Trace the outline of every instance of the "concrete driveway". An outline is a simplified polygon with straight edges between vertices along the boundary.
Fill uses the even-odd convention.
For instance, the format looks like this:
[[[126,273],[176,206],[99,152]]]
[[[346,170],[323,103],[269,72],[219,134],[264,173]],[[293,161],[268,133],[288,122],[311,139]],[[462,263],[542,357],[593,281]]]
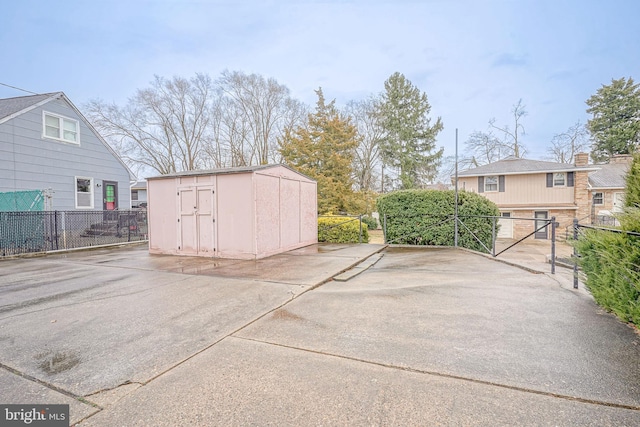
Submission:
[[[316,245],[255,262],[149,255],[144,247],[104,250],[0,262],[0,403],[70,403],[72,421],[91,426],[141,425],[640,425],[640,339],[635,332],[598,308],[584,291],[575,292],[563,282],[567,277],[538,274],[456,249],[386,248],[381,245]],[[373,266],[346,281],[326,281],[367,258]]]

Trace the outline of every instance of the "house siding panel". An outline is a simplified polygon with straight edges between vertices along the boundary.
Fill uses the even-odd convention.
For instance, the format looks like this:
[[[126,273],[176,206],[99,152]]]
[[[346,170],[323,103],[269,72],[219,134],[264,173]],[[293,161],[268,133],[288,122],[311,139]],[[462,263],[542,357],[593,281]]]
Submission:
[[[130,177],[128,171],[66,101],[60,99],[52,101],[5,122],[0,125],[0,191],[39,190],[49,189],[53,190],[52,209],[59,210],[75,210],[75,176],[86,176],[94,179],[94,208],[99,210],[103,208],[102,191],[102,181],[116,181],[118,185],[118,208],[130,208]],[[42,130],[43,110],[74,119],[79,121],[80,145],[42,138]]]
[[[574,187],[558,187],[546,188],[546,174],[524,174],[522,175],[508,175],[504,177],[505,183],[505,192],[483,192],[482,195],[499,205],[524,205],[531,204],[531,200],[535,200],[537,205],[554,205],[561,204],[574,205]],[[478,185],[479,181],[477,177],[466,177],[459,180],[459,186],[467,191],[478,192]]]

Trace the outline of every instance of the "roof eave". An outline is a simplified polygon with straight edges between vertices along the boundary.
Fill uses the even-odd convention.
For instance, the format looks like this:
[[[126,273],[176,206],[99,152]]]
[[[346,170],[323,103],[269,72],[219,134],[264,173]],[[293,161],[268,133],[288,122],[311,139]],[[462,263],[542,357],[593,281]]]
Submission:
[[[587,168],[583,167],[572,167],[574,168],[569,168],[550,170],[524,171],[500,172],[490,172],[471,174],[467,174],[459,173],[457,177],[474,177],[485,176],[508,175],[528,175],[535,174],[567,172],[585,171],[589,172],[601,170],[599,167],[591,167]]]

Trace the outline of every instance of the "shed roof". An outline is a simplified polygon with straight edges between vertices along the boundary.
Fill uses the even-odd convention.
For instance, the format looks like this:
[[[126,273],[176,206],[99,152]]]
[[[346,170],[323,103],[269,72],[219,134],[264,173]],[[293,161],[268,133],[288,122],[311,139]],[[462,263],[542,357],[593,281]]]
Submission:
[[[528,174],[534,173],[557,172],[584,170],[596,170],[593,165],[587,166],[576,166],[573,164],[567,164],[510,157],[496,162],[459,172],[457,176],[476,176],[499,175]]]
[[[188,176],[215,175],[245,173],[278,167],[283,167],[308,179],[312,179],[307,176],[284,164],[270,164],[266,165],[262,165],[246,166],[201,170],[196,170],[179,172],[146,178],[147,180]]]

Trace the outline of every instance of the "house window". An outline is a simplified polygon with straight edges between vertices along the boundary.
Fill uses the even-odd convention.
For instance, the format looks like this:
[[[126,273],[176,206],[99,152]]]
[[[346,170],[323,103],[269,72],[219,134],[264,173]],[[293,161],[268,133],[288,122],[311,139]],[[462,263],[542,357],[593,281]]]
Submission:
[[[138,190],[131,190],[131,200],[133,201],[137,201],[138,199]]]
[[[71,143],[79,144],[79,121],[47,112],[43,112],[43,137]]]
[[[75,199],[77,209],[93,209],[94,205],[93,188],[93,179],[85,177],[75,177],[76,186]]]
[[[565,173],[561,172],[563,173],[554,173],[553,176],[553,185],[554,187],[561,186],[565,186]]]
[[[546,174],[546,188],[557,187],[574,187],[575,183],[575,175],[573,171],[569,172],[549,173]]]
[[[593,204],[596,205],[603,205],[604,203],[604,196],[602,192],[597,192],[593,194]]]
[[[497,192],[498,190],[498,176],[486,176],[484,180],[484,188],[485,192]]]

